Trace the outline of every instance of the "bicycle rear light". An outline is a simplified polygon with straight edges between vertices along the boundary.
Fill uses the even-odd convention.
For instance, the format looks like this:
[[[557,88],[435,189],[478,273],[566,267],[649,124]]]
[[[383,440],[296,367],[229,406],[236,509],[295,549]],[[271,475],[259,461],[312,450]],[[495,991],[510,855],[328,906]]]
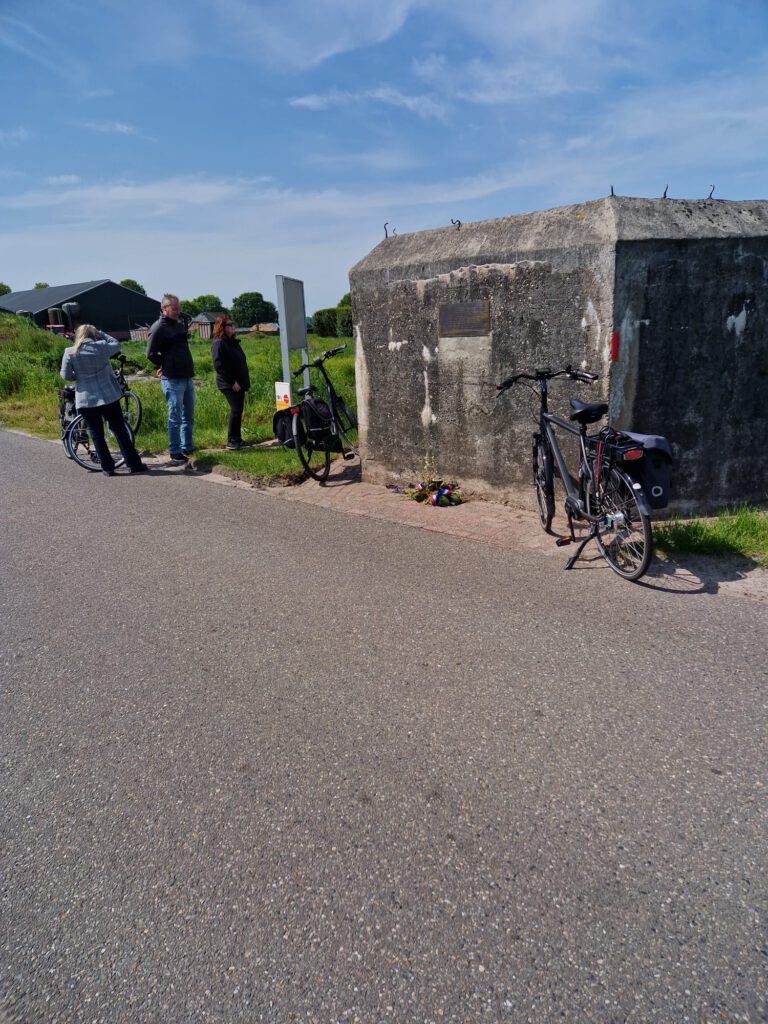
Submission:
[[[629,449],[623,453],[623,461],[635,461],[640,459],[643,457],[644,453],[642,448],[638,448],[634,449]]]

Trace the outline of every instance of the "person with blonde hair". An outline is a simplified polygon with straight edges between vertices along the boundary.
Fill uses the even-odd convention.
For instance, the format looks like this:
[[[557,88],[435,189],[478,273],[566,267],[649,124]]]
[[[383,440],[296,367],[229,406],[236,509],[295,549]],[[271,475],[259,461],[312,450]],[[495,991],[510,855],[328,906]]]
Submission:
[[[90,324],[81,324],[76,330],[74,344],[66,349],[62,357],[61,376],[66,380],[75,382],[75,401],[77,412],[82,414],[88,428],[103,474],[114,476],[115,464],[105,439],[104,426],[105,419],[118,443],[129,473],[147,472],[148,468],[141,460],[125,422],[120,402],[121,390],[110,361],[110,356],[118,354],[120,350],[119,342]]]

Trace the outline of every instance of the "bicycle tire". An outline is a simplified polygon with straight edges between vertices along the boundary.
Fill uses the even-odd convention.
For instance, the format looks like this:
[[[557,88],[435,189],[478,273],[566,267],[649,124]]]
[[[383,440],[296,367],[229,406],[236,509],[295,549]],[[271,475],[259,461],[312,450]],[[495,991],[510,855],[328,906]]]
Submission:
[[[546,533],[551,533],[551,526],[555,511],[554,488],[551,459],[545,443],[541,436],[537,436],[534,440],[533,449],[533,479],[536,497],[537,510],[542,528]]]
[[[588,511],[605,516],[610,522],[597,527],[596,541],[601,554],[613,571],[623,578],[633,582],[639,580],[648,569],[653,553],[652,532],[649,517],[640,509],[632,482],[627,474],[613,466],[601,486],[598,501],[593,490],[588,490],[586,495]]]
[[[69,459],[74,458],[69,450],[67,439],[72,420],[65,425],[61,424],[60,427],[60,437],[65,455]]]
[[[125,420],[131,430],[134,437],[138,433],[141,424],[143,411],[140,399],[134,392],[127,390],[122,393],[120,401],[121,406]]]
[[[295,448],[302,466],[309,475],[320,482],[325,481],[329,475],[331,459],[330,452],[327,448],[318,448],[311,439],[306,424],[303,407],[300,406],[292,418],[292,433]]]
[[[83,416],[80,415],[73,420],[66,437],[67,447],[71,458],[82,467],[91,472],[101,471],[101,465]],[[105,439],[112,454],[116,469],[124,464],[124,459],[116,439],[109,427],[105,422]],[[133,437],[130,427],[128,427],[129,436]]]
[[[356,417],[348,408],[341,397],[336,396],[335,401],[335,414],[337,429],[342,441],[351,452],[357,455],[359,451],[359,446],[358,423]]]

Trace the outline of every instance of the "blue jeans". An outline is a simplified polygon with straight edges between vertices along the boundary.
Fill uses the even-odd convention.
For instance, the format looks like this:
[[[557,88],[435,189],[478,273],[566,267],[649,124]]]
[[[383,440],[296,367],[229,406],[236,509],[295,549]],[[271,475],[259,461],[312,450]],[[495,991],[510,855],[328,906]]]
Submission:
[[[164,396],[168,405],[168,424],[169,450],[172,455],[178,454],[183,450],[190,451],[194,449],[193,440],[194,412],[195,398],[193,378],[182,378],[174,379],[162,378],[161,383]]]

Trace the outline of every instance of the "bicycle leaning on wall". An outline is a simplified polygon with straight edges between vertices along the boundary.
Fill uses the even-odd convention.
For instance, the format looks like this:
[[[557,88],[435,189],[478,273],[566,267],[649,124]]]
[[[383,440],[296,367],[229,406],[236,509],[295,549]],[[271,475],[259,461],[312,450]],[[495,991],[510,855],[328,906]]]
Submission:
[[[341,453],[344,459],[353,459],[358,453],[358,427],[357,420],[335,388],[324,363],[346,349],[345,344],[316,356],[310,363],[302,364],[292,375],[298,376],[308,369],[316,368],[323,378],[326,396],[325,400],[317,395],[317,389],[313,384],[297,390],[303,400],[292,408],[276,411],[273,421],[274,433],[286,447],[294,448],[303,467],[310,476],[322,483],[329,475],[332,453]]]
[[[564,568],[571,569],[590,540],[594,539],[603,558],[617,574],[631,581],[639,580],[648,569],[652,555],[652,535],[650,519],[653,510],[666,507],[669,498],[672,452],[667,438],[616,430],[608,425],[590,436],[587,427],[600,421],[608,412],[607,402],[586,403],[570,398],[570,422],[548,411],[548,383],[557,377],[590,384],[598,379],[596,374],[567,367],[563,369],[537,368],[531,373],[517,373],[496,386],[500,395],[518,382],[529,387],[538,398],[538,429],[533,435],[533,477],[537,508],[542,528],[549,533],[555,512],[555,478],[561,479],[564,490],[569,533],[556,541],[559,546],[576,542],[574,520],[585,522],[591,527]],[[574,434],[579,440],[579,463],[576,477],[570,473],[557,439],[555,428]]]

